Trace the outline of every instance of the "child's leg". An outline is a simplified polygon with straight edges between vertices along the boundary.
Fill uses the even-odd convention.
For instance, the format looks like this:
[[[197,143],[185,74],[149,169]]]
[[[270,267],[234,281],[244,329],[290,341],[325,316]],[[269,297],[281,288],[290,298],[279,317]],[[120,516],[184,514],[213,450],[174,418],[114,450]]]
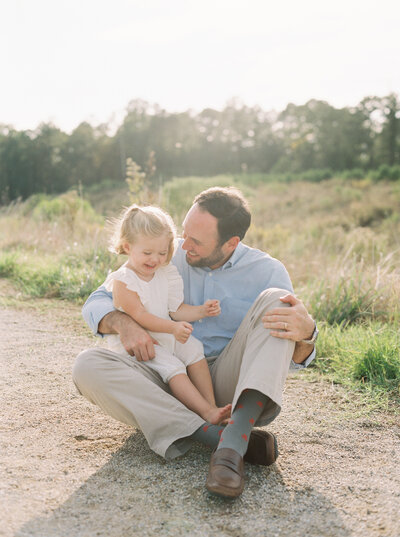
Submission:
[[[206,359],[203,359],[191,365],[188,365],[187,370],[189,378],[200,393],[212,406],[216,406],[213,387],[208,365]]]
[[[216,424],[230,417],[232,408],[230,404],[223,407],[219,408],[207,401],[194,385],[186,374],[178,374],[169,379],[169,385],[175,397],[191,410],[192,410],[198,414],[206,421],[213,424]]]
[[[190,379],[202,395],[211,405],[216,406],[213,387],[211,377],[206,359],[204,357],[204,351],[202,343],[191,335],[184,345],[176,341],[175,354],[185,365]]]

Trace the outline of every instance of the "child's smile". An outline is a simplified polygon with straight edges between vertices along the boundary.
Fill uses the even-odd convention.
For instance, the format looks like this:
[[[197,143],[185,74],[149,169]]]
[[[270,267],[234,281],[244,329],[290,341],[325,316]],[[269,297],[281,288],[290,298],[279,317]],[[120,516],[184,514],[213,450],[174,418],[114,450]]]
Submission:
[[[143,235],[138,238],[134,244],[124,244],[125,250],[129,257],[127,265],[130,268],[142,279],[146,281],[150,281],[159,267],[165,264],[167,258],[170,240],[166,235],[158,237],[148,237]]]

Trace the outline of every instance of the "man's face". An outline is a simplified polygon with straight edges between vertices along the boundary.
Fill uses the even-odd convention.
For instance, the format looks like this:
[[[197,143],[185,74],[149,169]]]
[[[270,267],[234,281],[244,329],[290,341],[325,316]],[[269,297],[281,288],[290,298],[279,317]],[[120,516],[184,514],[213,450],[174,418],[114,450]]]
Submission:
[[[195,204],[188,212],[183,223],[183,237],[184,241],[182,247],[186,252],[186,259],[189,265],[196,267],[207,267],[214,269],[223,265],[230,256],[232,252],[227,248],[226,243],[221,246],[219,243],[217,224],[217,219],[206,211],[203,211]]]

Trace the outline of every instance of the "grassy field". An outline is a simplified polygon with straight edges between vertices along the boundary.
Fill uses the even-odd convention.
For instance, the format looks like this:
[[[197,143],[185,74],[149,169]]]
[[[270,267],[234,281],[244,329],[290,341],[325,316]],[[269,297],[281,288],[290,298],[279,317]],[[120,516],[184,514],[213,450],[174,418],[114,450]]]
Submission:
[[[400,182],[378,183],[365,179],[354,180],[335,178],[320,182],[268,183],[246,181],[246,177],[219,176],[212,178],[181,178],[167,183],[154,196],[155,201],[170,212],[179,226],[195,194],[208,186],[236,184],[250,200],[253,222],[244,242],[266,251],[284,262],[290,273],[297,293],[321,326],[321,340],[314,369],[330,378],[368,395],[368,399],[386,408],[394,408],[400,399],[400,343],[399,339],[400,301]],[[82,195],[72,191],[53,199],[39,196],[0,209],[0,277],[11,279],[23,292],[32,296],[55,297],[82,302],[104,279],[108,271],[124,262],[107,251],[108,232],[106,222],[107,217],[118,215],[122,206],[129,203],[127,189],[98,191]]]

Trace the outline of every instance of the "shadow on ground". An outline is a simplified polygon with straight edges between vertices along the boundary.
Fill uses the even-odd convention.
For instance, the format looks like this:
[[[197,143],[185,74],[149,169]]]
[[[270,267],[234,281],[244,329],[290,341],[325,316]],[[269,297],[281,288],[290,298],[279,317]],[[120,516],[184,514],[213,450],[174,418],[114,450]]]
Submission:
[[[81,537],[104,536],[110,537],[149,536],[215,536],[221,537],[266,536],[289,536],[304,535],[305,527],[308,536],[349,536],[340,513],[321,493],[310,487],[297,488],[286,483],[278,463],[268,468],[246,465],[247,483],[242,497],[236,500],[227,500],[209,495],[204,487],[210,452],[198,444],[182,458],[167,462],[150,451],[142,434],[136,431],[102,468],[95,473],[61,505],[46,516],[35,518],[24,524],[16,533],[15,537]]]

